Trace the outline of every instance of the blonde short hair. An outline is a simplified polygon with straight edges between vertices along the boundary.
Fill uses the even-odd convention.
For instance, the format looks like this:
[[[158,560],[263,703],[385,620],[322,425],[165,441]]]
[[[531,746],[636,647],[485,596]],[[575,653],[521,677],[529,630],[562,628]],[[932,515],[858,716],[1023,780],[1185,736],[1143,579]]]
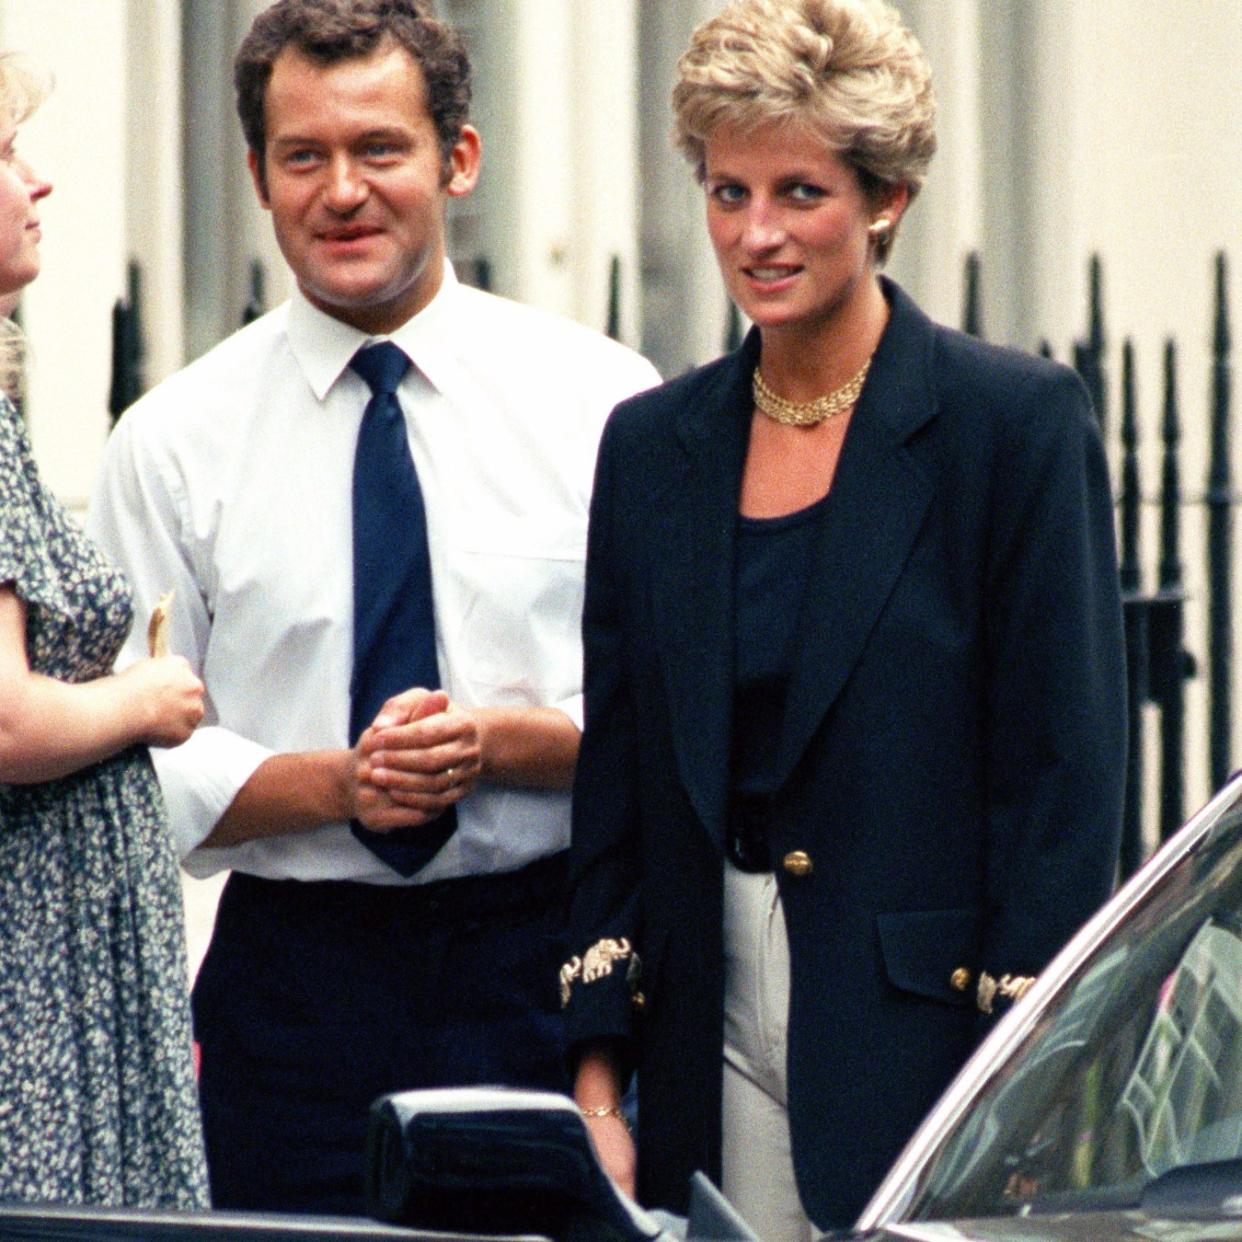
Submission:
[[[52,78],[50,72],[32,60],[19,53],[9,52],[0,52],[0,111],[15,127],[25,121],[38,107],[52,90]]]
[[[676,143],[702,178],[706,138],[720,126],[746,129],[773,122],[793,122],[817,136],[859,173],[864,190],[875,196],[885,187],[906,186],[912,198],[921,186],[935,148],[935,102],[929,65],[920,45],[887,0],[733,0],[720,14],[697,27],[678,65],[678,79],[673,92]]]
[[[20,125],[38,108],[53,87],[51,73],[19,53],[0,52],[0,116],[15,126]],[[0,392],[16,400],[21,394],[24,378],[26,340],[20,328],[12,319],[0,317]]]

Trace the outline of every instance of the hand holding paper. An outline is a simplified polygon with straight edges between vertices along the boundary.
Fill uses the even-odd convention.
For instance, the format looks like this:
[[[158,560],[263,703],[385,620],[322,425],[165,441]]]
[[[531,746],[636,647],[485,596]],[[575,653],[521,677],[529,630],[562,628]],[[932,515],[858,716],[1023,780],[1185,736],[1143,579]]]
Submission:
[[[148,625],[148,649],[150,657],[161,657],[169,654],[168,634],[172,604],[175,593],[172,589],[160,596],[152,611]]]

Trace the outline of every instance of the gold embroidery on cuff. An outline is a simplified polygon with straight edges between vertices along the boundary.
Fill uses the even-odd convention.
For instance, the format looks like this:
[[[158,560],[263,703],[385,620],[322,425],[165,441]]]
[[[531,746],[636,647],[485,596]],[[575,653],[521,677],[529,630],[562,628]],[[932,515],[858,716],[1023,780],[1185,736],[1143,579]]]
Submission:
[[[1033,976],[1020,976],[1005,974],[997,979],[985,971],[981,971],[978,981],[976,1001],[978,1009],[985,1014],[992,1014],[994,1002],[997,997],[1015,1002],[1025,996],[1037,979]]]
[[[590,947],[582,957],[574,956],[562,966],[559,973],[561,1006],[568,1006],[572,988],[575,982],[590,983],[612,975],[615,962],[629,960],[625,979],[633,993],[641,976],[641,962],[627,938],[613,939],[605,937]]]

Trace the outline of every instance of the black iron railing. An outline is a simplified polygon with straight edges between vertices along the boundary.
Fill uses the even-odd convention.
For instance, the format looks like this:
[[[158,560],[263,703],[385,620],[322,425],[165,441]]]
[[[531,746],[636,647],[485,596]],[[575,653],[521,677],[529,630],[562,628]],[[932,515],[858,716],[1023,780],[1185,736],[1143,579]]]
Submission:
[[[1233,770],[1231,692],[1232,664],[1232,522],[1235,503],[1229,454],[1232,379],[1226,260],[1223,254],[1216,256],[1212,377],[1209,394],[1211,439],[1207,488],[1201,497],[1187,496],[1182,486],[1180,458],[1181,426],[1177,346],[1166,340],[1163,353],[1163,388],[1160,425],[1161,475],[1159,494],[1150,498],[1144,491],[1139,467],[1142,436],[1133,341],[1123,341],[1121,356],[1119,463],[1117,486],[1119,561],[1127,650],[1130,733],[1122,853],[1123,876],[1135,871],[1155,843],[1171,834],[1185,818],[1188,761],[1205,756],[1211,788],[1219,788]],[[1182,519],[1184,509],[1200,506],[1206,515],[1207,599],[1206,669],[1208,698],[1207,737],[1187,739],[1186,682],[1197,674],[1198,662],[1187,648]],[[1107,336],[1103,308],[1103,266],[1097,255],[1090,260],[1087,334],[1072,346],[1073,364],[1088,388],[1104,436],[1109,429]],[[1144,809],[1147,708],[1153,704],[1159,713],[1158,804],[1150,813]],[[1149,503],[1159,507],[1159,541],[1155,590],[1145,587],[1141,514]],[[963,328],[978,335],[982,324],[979,259],[972,254],[964,270]],[[1052,354],[1045,342],[1039,352]]]

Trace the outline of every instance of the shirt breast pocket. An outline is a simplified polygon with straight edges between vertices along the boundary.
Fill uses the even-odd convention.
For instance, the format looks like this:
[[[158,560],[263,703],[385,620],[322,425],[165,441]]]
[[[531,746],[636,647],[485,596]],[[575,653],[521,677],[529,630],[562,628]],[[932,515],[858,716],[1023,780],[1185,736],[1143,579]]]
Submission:
[[[586,537],[582,534],[538,530],[516,525],[513,530],[488,532],[488,537],[465,541],[452,551],[450,572],[446,575],[449,597],[437,609],[455,634],[454,677],[463,677],[478,694],[477,702],[498,705],[533,705],[551,703],[578,692],[581,680],[580,634]]]

